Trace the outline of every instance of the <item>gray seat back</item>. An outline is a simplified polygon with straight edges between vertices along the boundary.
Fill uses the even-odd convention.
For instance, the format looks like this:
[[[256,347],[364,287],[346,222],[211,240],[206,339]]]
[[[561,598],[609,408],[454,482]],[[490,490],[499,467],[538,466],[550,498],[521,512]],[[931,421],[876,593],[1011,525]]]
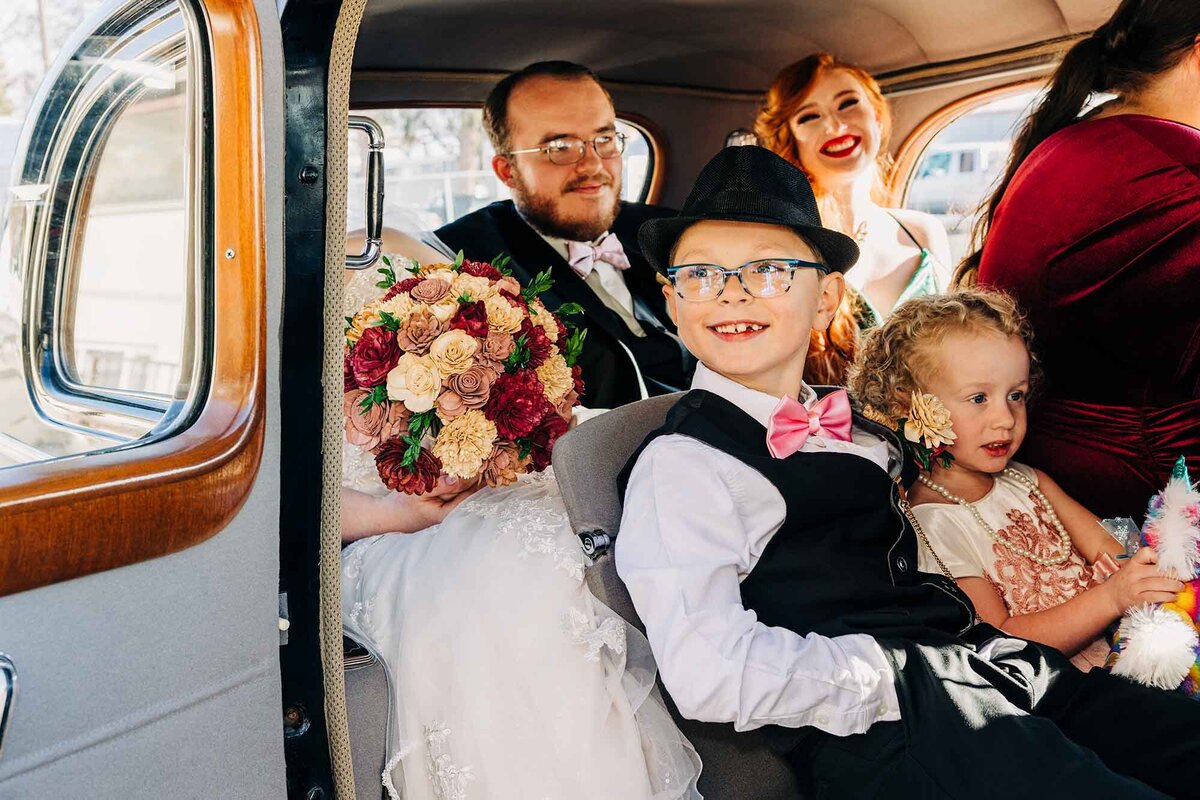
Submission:
[[[616,613],[643,632],[644,628],[628,593],[617,574],[613,558],[602,551],[608,540],[615,537],[621,519],[621,502],[616,477],[648,434],[661,426],[680,393],[640,401],[603,414],[578,426],[559,440],[553,451],[554,472],[572,525],[589,555],[596,554],[596,560],[585,574],[591,592]],[[664,688],[662,693],[677,724],[696,749],[704,764],[698,788],[707,800],[729,800],[752,797],[758,800],[795,800],[802,796],[790,769],[756,732],[736,733],[731,726],[682,719]]]

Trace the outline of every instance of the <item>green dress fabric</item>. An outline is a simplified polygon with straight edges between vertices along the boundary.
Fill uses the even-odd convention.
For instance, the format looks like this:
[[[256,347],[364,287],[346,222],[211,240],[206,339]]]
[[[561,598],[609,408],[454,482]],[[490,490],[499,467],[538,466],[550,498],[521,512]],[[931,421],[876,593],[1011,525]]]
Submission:
[[[920,250],[920,260],[913,274],[898,298],[893,308],[914,297],[940,293],[943,289],[939,285],[930,251],[919,242],[909,229],[896,219],[898,225]],[[892,309],[885,313],[881,313],[862,292],[856,292],[854,296],[855,308],[853,313],[861,331],[879,325]]]

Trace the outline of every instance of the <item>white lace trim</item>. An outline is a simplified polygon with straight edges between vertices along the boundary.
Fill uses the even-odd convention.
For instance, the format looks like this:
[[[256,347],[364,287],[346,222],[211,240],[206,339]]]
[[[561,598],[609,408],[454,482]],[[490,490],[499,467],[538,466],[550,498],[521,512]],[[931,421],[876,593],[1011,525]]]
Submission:
[[[523,546],[518,558],[526,558],[533,554],[549,556],[555,567],[562,570],[576,580],[582,582],[585,568],[590,562],[583,554],[580,547],[559,543],[559,532],[571,526],[553,482],[552,468],[543,472],[530,474],[511,487],[490,492],[482,491],[465,501],[460,508],[464,513],[470,513],[493,522],[501,534],[512,536]]]
[[[607,617],[597,627],[589,616],[575,607],[571,607],[564,616],[563,625],[567,636],[572,643],[585,646],[584,660],[595,662],[600,661],[600,650],[606,647],[618,656],[625,654],[626,632],[624,623],[616,617]]]
[[[430,782],[437,800],[466,800],[467,794],[466,785],[475,779],[470,765],[460,766],[454,764],[447,745],[451,730],[443,723],[435,721],[424,727],[424,733]]]

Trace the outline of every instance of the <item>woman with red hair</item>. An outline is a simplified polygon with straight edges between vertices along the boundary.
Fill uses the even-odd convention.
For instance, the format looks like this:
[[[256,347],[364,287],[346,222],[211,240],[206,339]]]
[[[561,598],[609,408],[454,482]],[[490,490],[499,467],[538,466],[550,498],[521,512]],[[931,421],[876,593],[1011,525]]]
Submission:
[[[771,84],[754,126],[761,144],[805,171],[813,187],[826,224],[856,238],[862,254],[857,264],[845,274],[852,289],[828,332],[813,333],[805,375],[815,382],[842,385],[856,348],[859,330],[877,325],[900,303],[911,297],[940,292],[948,285],[950,256],[945,229],[931,215],[887,206],[886,183],[892,166],[888,145],[892,116],[877,82],[866,71],[819,52],[784,68]]]

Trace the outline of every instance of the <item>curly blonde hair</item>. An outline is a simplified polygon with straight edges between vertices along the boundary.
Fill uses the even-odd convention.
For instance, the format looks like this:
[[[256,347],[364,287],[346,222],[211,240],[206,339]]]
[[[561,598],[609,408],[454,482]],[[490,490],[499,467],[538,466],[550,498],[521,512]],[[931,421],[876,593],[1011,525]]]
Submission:
[[[1010,296],[998,290],[977,288],[915,298],[896,308],[883,324],[867,332],[849,374],[848,387],[858,404],[877,410],[892,420],[906,416],[912,393],[920,390],[937,368],[938,343],[949,335],[966,332],[992,332],[1022,340],[1030,354],[1030,376],[1031,392],[1040,376],[1032,347],[1033,333],[1023,314]]]

